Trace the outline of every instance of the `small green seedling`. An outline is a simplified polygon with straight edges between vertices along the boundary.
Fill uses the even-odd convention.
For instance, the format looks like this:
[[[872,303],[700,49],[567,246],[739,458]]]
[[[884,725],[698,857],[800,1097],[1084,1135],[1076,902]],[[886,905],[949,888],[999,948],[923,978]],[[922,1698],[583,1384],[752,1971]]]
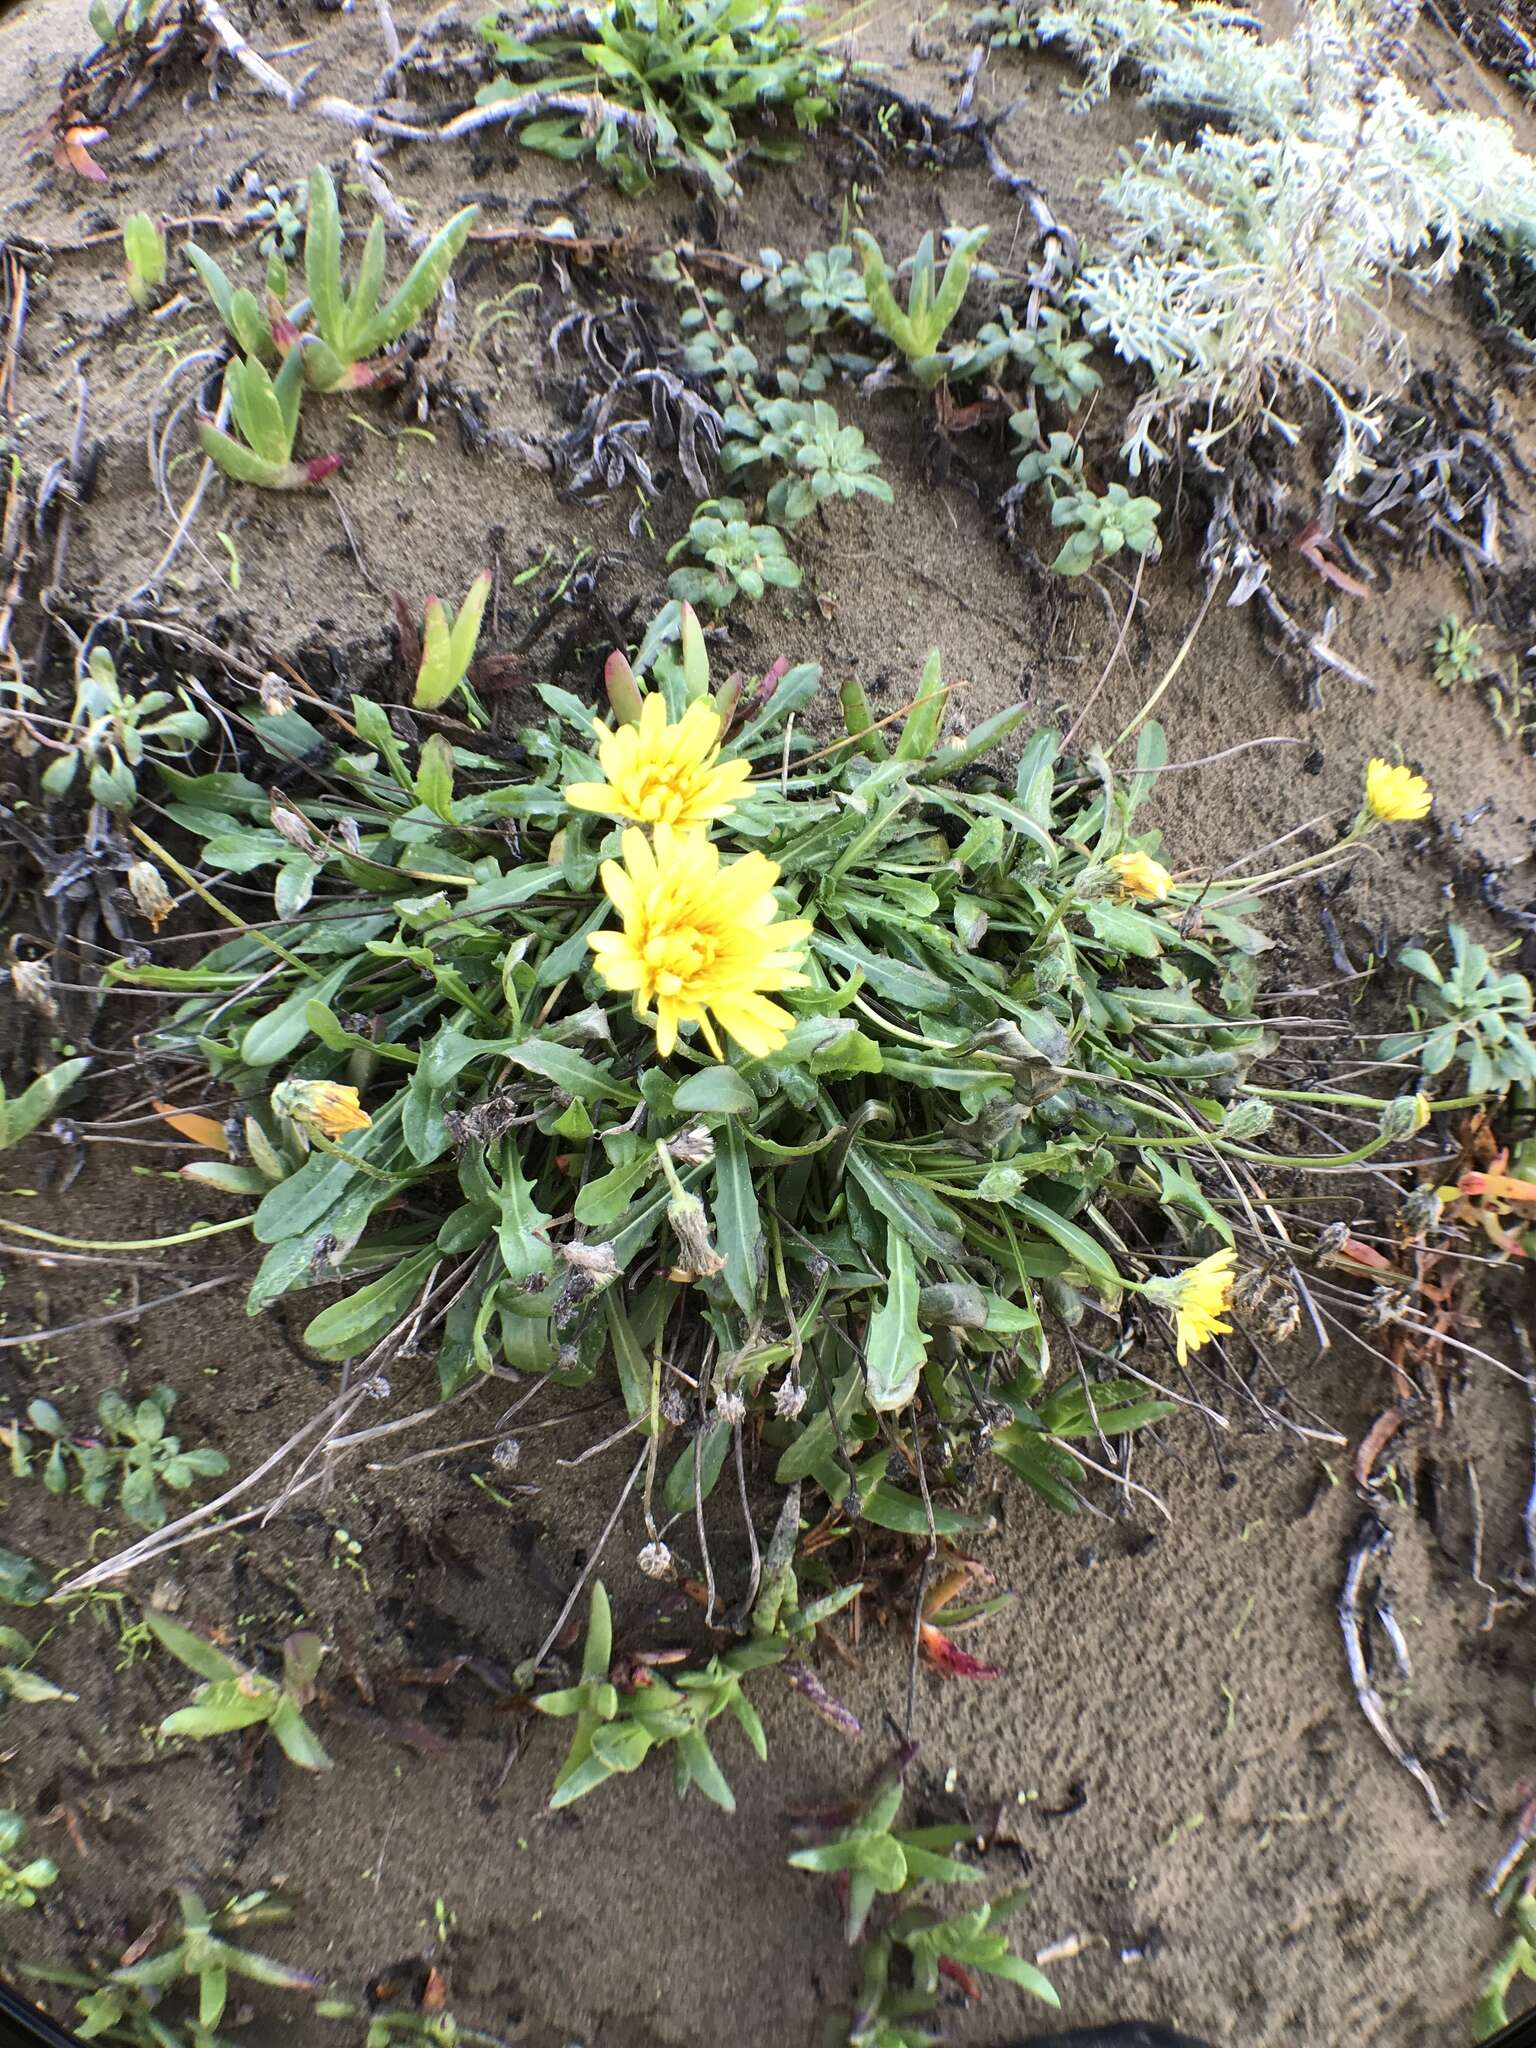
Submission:
[[[846,2035],[850,2048],[931,2048],[936,2038],[927,2027],[913,2024],[936,2009],[943,1976],[971,1987],[971,1996],[978,1996],[977,1973],[994,1976],[1019,1986],[1055,2009],[1061,2001],[1039,1969],[1012,1953],[998,1925],[1018,1908],[1026,1894],[1018,1892],[945,1920],[923,1905],[903,1911],[865,1950],[861,1994]],[[895,1967],[904,1961],[909,1984],[894,1981]]]
[[[41,1893],[56,1883],[59,1874],[56,1864],[47,1857],[36,1858],[18,1866],[10,1860],[21,1847],[27,1831],[24,1819],[14,1810],[0,1809],[0,1910],[24,1910],[36,1907]]]
[[[274,379],[256,356],[231,361],[225,372],[225,387],[234,424],[244,438],[239,441],[209,420],[199,422],[199,437],[205,453],[231,479],[267,489],[286,490],[319,483],[339,469],[341,457],[333,453],[299,462],[293,459],[302,385],[302,358],[297,348],[290,351]]]
[[[421,660],[412,700],[417,709],[431,710],[439,707],[465,683],[474,656],[492,581],[490,570],[476,576],[457,615],[435,594],[427,600]]]
[[[765,505],[770,519],[796,525],[819,506],[835,498],[847,499],[862,494],[889,505],[895,496],[889,483],[873,473],[879,466],[881,457],[867,446],[858,426],[842,425],[834,408],[821,398],[810,401],[771,400],[762,414],[769,430],[764,437],[764,454],[774,454],[796,473],[779,479],[771,488]]]
[[[30,1668],[34,1650],[29,1640],[20,1630],[0,1624],[0,1659],[8,1660],[0,1663],[0,1708],[10,1701],[19,1704],[37,1704],[51,1702],[73,1702],[77,1696],[59,1687]]]
[[[195,1691],[192,1704],[167,1716],[159,1725],[160,1736],[202,1739],[265,1723],[284,1752],[296,1765],[309,1770],[329,1770],[333,1762],[302,1716],[315,1694],[315,1683],[324,1649],[319,1637],[307,1632],[290,1636],[283,1645],[283,1676],[280,1683],[247,1669],[198,1635],[151,1608],[144,1619],[163,1647],[206,1682]]]
[[[230,337],[246,355],[268,365],[276,364],[279,352],[274,334],[271,304],[265,307],[247,287],[237,287],[217,261],[197,244],[189,242],[183,246],[186,258],[204,285]]]
[[[750,523],[742,500],[730,497],[701,501],[687,531],[668,553],[669,562],[686,549],[703,558],[708,567],[682,567],[670,575],[667,588],[674,599],[722,611],[740,595],[757,602],[768,587],[795,588],[801,583],[801,571],[788,554],[782,534],[772,525]]]
[[[464,207],[426,244],[399,290],[380,308],[385,259],[385,232],[382,219],[376,215],[366,238],[357,276],[349,293],[344,284],[341,267],[342,234],[336,190],[328,169],[317,166],[310,174],[304,252],[306,282],[318,334],[302,339],[305,375],[312,388],[326,392],[365,387],[378,381],[384,367],[372,360],[400,338],[420,318],[440,292],[479,213],[477,206]]]
[[[48,1581],[36,1564],[25,1555],[0,1548],[0,1603],[34,1607],[47,1598],[49,1591]]]
[[[451,2013],[429,2013],[387,2010],[369,2016],[363,2048],[393,2048],[393,2043],[422,2043],[424,2048],[508,2048],[508,2044],[500,2037],[464,2024]],[[352,2001],[326,2000],[315,2005],[316,2017],[327,2019],[352,2019],[360,2016],[359,2009]]]
[[[35,1079],[19,1096],[8,1098],[2,1080],[0,1084],[0,1153],[21,1141],[49,1116],[91,1063],[87,1057],[77,1057],[60,1063]],[[9,1597],[0,1590],[0,1598]]]
[[[933,233],[924,234],[913,261],[905,311],[895,299],[891,277],[878,243],[865,229],[854,230],[852,238],[862,257],[865,293],[874,323],[904,357],[910,370],[922,384],[935,384],[949,368],[948,358],[938,352],[942,338],[958,311],[966,292],[976,256],[991,230],[984,226],[961,233],[953,244],[941,281],[937,285]]]
[[[568,1806],[614,1776],[636,1771],[654,1748],[675,1744],[675,1780],[679,1796],[695,1785],[724,1811],[734,1812],[735,1800],[702,1730],[726,1711],[738,1721],[760,1760],[766,1760],[766,1739],[759,1716],[742,1693],[742,1680],[751,1672],[782,1660],[787,1645],[760,1637],[712,1659],[702,1670],[680,1673],[674,1686],[643,1658],[632,1659],[631,1683],[622,1688],[612,1681],[612,1612],[602,1583],[594,1586],[579,1683],[574,1687],[538,1696],[532,1704],[547,1715],[577,1719],[571,1745],[555,1781],[550,1809]]]
[[[41,1472],[47,1490],[62,1495],[69,1487],[68,1460],[75,1460],[81,1496],[93,1507],[106,1505],[115,1480],[119,1488],[119,1503],[127,1519],[150,1531],[163,1527],[167,1513],[160,1486],[183,1492],[199,1478],[219,1477],[229,1469],[225,1455],[210,1445],[184,1449],[179,1437],[167,1433],[166,1426],[177,1399],[176,1389],[164,1383],[134,1407],[113,1389],[101,1395],[97,1410],[106,1441],[96,1442],[72,1436],[63,1417],[51,1403],[37,1399],[27,1408],[27,1423],[50,1444]],[[30,1474],[33,1448],[26,1431],[18,1426],[11,1433],[11,1470],[20,1478]]]
[[[1476,625],[1463,626],[1457,614],[1450,614],[1441,620],[1428,646],[1432,669],[1436,682],[1443,691],[1463,682],[1476,681],[1488,673],[1491,664],[1483,649],[1479,630]]]
[[[845,1930],[849,1946],[859,1942],[877,1894],[895,1895],[925,1880],[947,1883],[982,1881],[982,1872],[939,1852],[974,1838],[974,1829],[960,1825],[897,1830],[894,1825],[903,1802],[904,1788],[898,1763],[883,1772],[872,1793],[858,1806],[846,1823],[822,1843],[793,1852],[788,1860],[793,1868],[821,1874],[847,1876]]]
[[[1422,988],[1410,1010],[1415,1028],[1382,1039],[1378,1056],[1385,1061],[1416,1057],[1426,1075],[1442,1074],[1456,1059],[1467,1065],[1467,1090],[1474,1095],[1503,1095],[1511,1085],[1536,1083],[1536,1045],[1532,1044],[1533,990],[1524,974],[1499,972],[1487,949],[1471,941],[1464,928],[1454,922],[1446,926],[1453,960],[1447,973],[1424,948],[1408,948],[1398,956],[1398,965],[1414,976]]]
[[[1116,480],[1101,495],[1088,488],[1056,498],[1051,511],[1052,526],[1073,528],[1051,565],[1058,573],[1070,576],[1085,574],[1099,559],[1112,557],[1124,549],[1140,557],[1156,557],[1161,546],[1156,524],[1162,507],[1150,496],[1133,496]]]
[[[103,0],[90,0],[88,11],[89,22],[100,43],[105,46],[129,40],[148,23],[155,10],[158,0],[129,0],[115,16]]]
[[[153,303],[163,289],[167,272],[167,252],[164,234],[159,224],[144,211],[131,215],[123,224],[123,240],[128,290],[135,305],[143,310]]]
[[[147,756],[182,757],[203,740],[208,730],[208,721],[183,698],[181,709],[166,710],[177,701],[168,691],[153,690],[139,696],[120,686],[112,653],[100,646],[92,649],[79,682],[68,728],[56,744],[57,752],[39,780],[47,796],[60,798],[71,792],[82,766],[87,770],[90,799],[113,811],[131,811],[137,795],[137,771]]]

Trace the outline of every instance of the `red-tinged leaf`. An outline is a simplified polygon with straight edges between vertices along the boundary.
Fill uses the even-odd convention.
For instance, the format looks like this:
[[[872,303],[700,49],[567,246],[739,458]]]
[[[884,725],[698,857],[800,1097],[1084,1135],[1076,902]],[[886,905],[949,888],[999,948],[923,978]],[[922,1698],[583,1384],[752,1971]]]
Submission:
[[[857,1737],[862,1734],[862,1725],[857,1716],[830,1693],[815,1673],[802,1663],[791,1660],[781,1667],[787,1680],[829,1724],[846,1736]]]
[[[1340,1256],[1356,1264],[1380,1271],[1392,1272],[1396,1270],[1392,1261],[1375,1248],[1352,1238],[1346,1238],[1339,1250]]]
[[[398,637],[401,665],[413,678],[420,668],[421,658],[420,638],[413,615],[405,597],[399,591],[391,591],[390,600]]]
[[[960,1648],[943,1632],[928,1623],[920,1625],[919,1637],[920,1651],[925,1661],[946,1676],[974,1680],[996,1680],[1004,1675],[1000,1667],[986,1663]]]
[[[981,1982],[974,1973],[950,1957],[941,1955],[937,1960],[940,1974],[958,1986],[966,1998],[974,2001],[980,2000],[983,1994]]]
[[[1361,1441],[1354,1460],[1354,1478],[1360,1487],[1370,1489],[1374,1484],[1374,1468],[1386,1447],[1400,1431],[1404,1418],[1402,1412],[1395,1407],[1384,1410]]]
[[[420,2001],[420,2010],[430,2013],[443,2010],[447,2004],[448,1986],[446,1975],[434,1965],[429,1969],[426,1983]]]
[[[1373,595],[1368,586],[1353,577],[1324,556],[1319,542],[1303,537],[1297,544],[1297,551],[1322,579],[1346,593],[1363,599]]]
[[[60,168],[68,168],[87,180],[104,184],[110,182],[108,175],[90,156],[89,149],[110,139],[107,130],[100,127],[72,127],[62,132],[55,145],[54,159]]]
[[[311,484],[319,484],[342,467],[342,456],[333,453],[311,459],[303,465],[306,481]]]
[[[279,352],[285,356],[302,340],[300,331],[275,296],[268,293],[268,311],[273,340]]]

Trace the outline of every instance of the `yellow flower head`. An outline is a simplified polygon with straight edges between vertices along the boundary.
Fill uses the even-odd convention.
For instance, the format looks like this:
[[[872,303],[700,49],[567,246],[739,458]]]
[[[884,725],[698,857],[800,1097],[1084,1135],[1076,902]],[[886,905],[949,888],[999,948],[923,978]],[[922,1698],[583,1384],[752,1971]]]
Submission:
[[[1428,814],[1433,799],[1427,781],[1404,766],[1391,764],[1378,757],[1368,762],[1365,778],[1365,810],[1373,821],[1387,823],[1420,821]]]
[[[1177,1358],[1181,1365],[1187,1362],[1188,1351],[1201,1348],[1215,1335],[1228,1333],[1232,1326],[1221,1318],[1231,1302],[1234,1280],[1235,1251],[1230,1246],[1207,1257],[1170,1280],[1152,1281],[1146,1290],[1172,1309],[1175,1321]]]
[[[1172,886],[1172,875],[1162,864],[1143,851],[1130,851],[1110,857],[1108,864],[1118,878],[1121,894],[1139,901],[1159,904],[1167,900]]]
[[[705,827],[730,811],[750,780],[750,765],[744,761],[719,762],[721,719],[704,702],[692,702],[676,724],[668,722],[664,698],[654,691],[644,697],[638,724],[622,724],[613,730],[594,720],[599,763],[606,781],[571,784],[564,795],[571,806],[651,826],[667,825],[681,831]]]
[[[357,1088],[347,1085],[321,1081],[291,1080],[278,1085],[272,1092],[272,1107],[278,1115],[285,1117],[307,1133],[335,1140],[352,1131],[371,1127],[371,1118],[361,1107]]]
[[[623,864],[608,860],[602,867],[603,886],[623,925],[588,936],[598,972],[609,988],[634,994],[636,1009],[654,1008],[658,1053],[664,1059],[674,1050],[681,1023],[696,1022],[715,1057],[723,1057],[713,1025],[718,1023],[749,1057],[762,1057],[782,1047],[794,1020],[768,993],[805,985],[805,977],[797,971],[810,921],[778,919],[773,889],[780,869],[756,851],[722,867],[718,849],[702,835],[656,824],[654,851],[645,834],[632,828],[623,834]]]

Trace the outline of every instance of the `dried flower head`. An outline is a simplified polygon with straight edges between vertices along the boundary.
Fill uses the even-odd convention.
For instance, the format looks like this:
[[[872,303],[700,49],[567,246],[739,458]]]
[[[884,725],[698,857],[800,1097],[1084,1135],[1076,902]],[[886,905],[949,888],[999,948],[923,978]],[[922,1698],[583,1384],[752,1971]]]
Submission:
[[[677,723],[669,723],[664,698],[654,691],[643,698],[638,722],[612,729],[594,720],[599,762],[606,781],[571,784],[564,793],[570,806],[645,825],[666,825],[680,831],[705,830],[715,820],[728,814],[745,790],[751,771],[747,761],[719,762],[721,719],[705,702],[692,702]]]
[[[9,971],[14,991],[20,1001],[39,1012],[49,1022],[57,1021],[59,1013],[57,1001],[53,993],[50,973],[45,962],[20,958],[12,954]]]
[[[793,1378],[786,1378],[774,1393],[774,1413],[777,1418],[792,1421],[798,1419],[806,1404],[807,1394],[805,1387]]]
[[[156,932],[174,907],[174,902],[157,868],[147,859],[139,859],[130,866],[127,873],[128,888],[137,909]]]
[[[500,1439],[494,1446],[492,1452],[492,1463],[497,1469],[510,1470],[520,1462],[522,1451],[520,1440],[512,1437]]]
[[[611,1245],[604,1243],[589,1243],[579,1240],[572,1240],[560,1244],[557,1249],[572,1270],[595,1282],[608,1280],[616,1276],[619,1268]]]
[[[675,1198],[668,1206],[668,1219],[679,1243],[680,1261],[671,1274],[674,1279],[690,1281],[709,1277],[723,1269],[725,1261],[711,1242],[708,1214],[698,1198],[685,1193],[681,1198]]]
[[[695,1122],[676,1134],[667,1143],[668,1152],[675,1163],[684,1168],[704,1166],[713,1161],[715,1150],[714,1140],[707,1127],[701,1122]]]
[[[673,1559],[669,1547],[659,1539],[654,1539],[646,1544],[638,1554],[637,1563],[641,1572],[649,1578],[659,1579],[669,1576],[673,1568]]]
[[[717,1398],[715,1410],[715,1420],[733,1428],[743,1422],[746,1416],[746,1400],[740,1389],[732,1387],[722,1391]]]
[[[269,671],[260,678],[259,692],[262,709],[268,716],[277,717],[293,711],[296,703],[294,691],[286,680],[274,672]]]

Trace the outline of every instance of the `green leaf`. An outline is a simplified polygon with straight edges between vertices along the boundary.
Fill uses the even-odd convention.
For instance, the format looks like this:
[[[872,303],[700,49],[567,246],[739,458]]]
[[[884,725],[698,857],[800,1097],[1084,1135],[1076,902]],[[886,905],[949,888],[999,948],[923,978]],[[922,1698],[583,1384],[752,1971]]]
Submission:
[[[1122,1286],[1120,1275],[1106,1250],[1075,1223],[1067,1219],[1046,1204],[1022,1193],[1010,1196],[1008,1204],[1063,1249],[1106,1296],[1118,1296]]]
[[[748,1114],[756,1108],[757,1099],[751,1087],[735,1069],[717,1064],[690,1075],[678,1085],[673,1098],[676,1110],[689,1114],[714,1114],[737,1115]]]
[[[758,1297],[762,1229],[745,1137],[735,1119],[719,1127],[714,1163],[714,1216],[720,1251],[726,1262],[722,1274],[731,1296],[744,1315],[751,1316]]]
[[[48,1582],[33,1561],[18,1553],[0,1548],[0,1602],[24,1606],[35,1606],[48,1597]]]
[[[918,1325],[918,1282],[911,1246],[902,1231],[892,1224],[887,1235],[888,1280],[884,1299],[870,1320],[865,1344],[869,1403],[877,1413],[897,1412],[912,1400],[927,1353],[926,1341]]]
[[[192,1704],[165,1717],[158,1726],[163,1737],[185,1736],[192,1739],[204,1739],[270,1720],[279,1697],[275,1686],[249,1691],[249,1681],[232,1679],[210,1684],[202,1688]]]
[[[325,1771],[332,1768],[332,1761],[292,1700],[283,1697],[269,1718],[272,1734],[290,1760],[302,1768],[315,1771]]]
[[[144,1610],[145,1624],[169,1652],[200,1677],[214,1682],[233,1681],[243,1675],[241,1666],[203,1638],[154,1608]]]
[[[328,169],[317,165],[309,176],[304,259],[306,285],[319,332],[338,356],[351,361],[341,277],[341,229],[336,189]]]
[[[415,787],[418,799],[449,825],[457,824],[453,801],[454,769],[453,749],[447,739],[440,733],[432,733],[421,748]]]
[[[311,1033],[308,1011],[312,1001],[329,1006],[361,963],[360,956],[349,955],[325,977],[302,982],[287,998],[247,1027],[241,1039],[240,1058],[245,1065],[255,1068],[266,1068],[290,1056]]]
[[[63,1061],[35,1079],[18,1097],[8,1100],[0,1086],[0,1150],[4,1150],[31,1133],[58,1105],[69,1090],[91,1064],[88,1057],[78,1057]]]
[[[305,1328],[303,1342],[321,1357],[337,1361],[360,1354],[402,1317],[420,1291],[439,1255],[435,1244],[397,1263],[390,1271],[321,1311]]]

